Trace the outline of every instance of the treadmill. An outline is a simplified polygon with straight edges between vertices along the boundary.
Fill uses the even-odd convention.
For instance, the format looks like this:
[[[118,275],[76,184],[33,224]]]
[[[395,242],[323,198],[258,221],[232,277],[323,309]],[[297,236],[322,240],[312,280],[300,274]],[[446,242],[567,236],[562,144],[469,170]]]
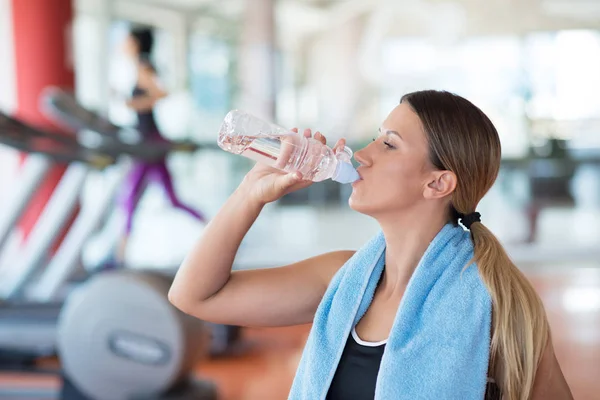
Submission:
[[[55,238],[66,224],[75,206],[86,177],[91,170],[101,170],[116,163],[114,155],[82,147],[75,138],[34,128],[0,112],[0,143],[30,154],[19,171],[17,179],[19,183],[0,212],[0,326],[0,368],[16,369],[31,368],[37,358],[53,355],[55,351],[56,324],[62,305],[61,301],[48,298],[37,300],[30,299],[24,292],[44,263]],[[11,246],[10,238],[16,224],[24,213],[29,202],[54,163],[63,163],[68,165],[67,169],[26,242],[19,247]],[[55,256],[66,250],[62,245]],[[78,217],[73,227],[82,219]],[[83,216],[88,210],[81,210]]]
[[[51,117],[77,131],[92,131],[101,136],[101,150],[112,154],[117,150],[126,152],[136,158],[149,160],[155,157],[163,157],[166,153],[175,151],[190,152],[200,149],[222,150],[215,144],[204,144],[200,146],[192,141],[180,141],[148,142],[128,144],[122,140],[120,136],[126,136],[127,130],[113,124],[107,119],[80,105],[73,94],[57,87],[49,87],[44,90],[41,99],[41,107]],[[212,335],[213,339],[210,351],[211,355],[216,356],[224,354],[241,338],[241,327],[233,325],[209,324],[212,328]]]
[[[114,135],[118,128],[113,126],[102,133],[111,140],[103,140],[97,147],[85,147],[77,138],[35,128],[0,112],[0,143],[29,154],[19,171],[18,184],[8,201],[0,211],[0,369],[33,370],[37,359],[56,354],[56,324],[64,301],[59,293],[78,266],[83,246],[114,206],[114,199],[129,169],[131,158],[142,158],[149,161],[163,157],[169,152],[179,150],[192,151],[198,147],[192,143],[178,142],[143,145],[122,143]],[[11,235],[37,188],[49,171],[49,167],[57,163],[68,165],[66,170],[25,243],[19,247],[11,246]],[[66,225],[75,208],[86,179],[92,171],[102,171],[111,166],[121,167],[119,172],[112,178],[107,189],[93,207],[84,204],[56,252],[50,258],[49,253],[56,237]]]

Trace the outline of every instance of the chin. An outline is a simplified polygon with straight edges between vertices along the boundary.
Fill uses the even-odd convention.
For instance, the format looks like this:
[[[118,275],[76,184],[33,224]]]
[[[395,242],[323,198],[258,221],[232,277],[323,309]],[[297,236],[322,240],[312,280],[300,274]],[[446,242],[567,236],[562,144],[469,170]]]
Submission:
[[[356,199],[353,193],[350,197],[348,203],[350,208],[355,211],[360,213],[363,214],[371,216],[374,210],[373,209],[372,205],[367,204],[363,201]]]
[[[407,203],[409,199],[403,197],[399,194],[380,193],[379,195],[375,193],[371,192],[369,194],[362,192],[353,191],[348,201],[349,206],[352,210],[376,219],[383,215],[387,215],[394,213],[402,212],[404,208],[409,208],[410,204]]]

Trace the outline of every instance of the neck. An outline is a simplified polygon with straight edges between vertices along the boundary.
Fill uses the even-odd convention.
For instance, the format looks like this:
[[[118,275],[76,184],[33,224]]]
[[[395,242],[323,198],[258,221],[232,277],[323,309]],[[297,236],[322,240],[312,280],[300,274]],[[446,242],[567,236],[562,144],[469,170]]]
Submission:
[[[448,221],[446,213],[433,210],[412,211],[377,219],[386,239],[386,265],[383,278],[380,286],[382,291],[390,296],[402,295],[411,277],[428,247],[431,242]]]

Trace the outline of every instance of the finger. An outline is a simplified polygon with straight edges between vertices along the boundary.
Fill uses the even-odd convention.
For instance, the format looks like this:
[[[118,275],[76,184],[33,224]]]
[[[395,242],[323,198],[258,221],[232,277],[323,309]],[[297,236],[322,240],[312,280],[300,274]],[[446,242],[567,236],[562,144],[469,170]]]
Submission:
[[[325,145],[326,143],[326,139],[324,135],[323,135],[319,132],[317,132],[314,136],[314,138],[318,140]]]
[[[310,138],[311,136],[311,129],[308,128],[304,130],[304,136]]]
[[[274,166],[279,169],[285,169],[293,153],[295,148],[294,143],[295,141],[293,137],[288,135],[281,138],[280,145],[280,152],[277,158],[276,162]]]
[[[281,177],[281,185],[283,189],[286,189],[302,181],[302,174],[299,172],[292,172],[294,173],[289,173]]]
[[[314,183],[312,180],[308,179],[303,179],[303,174],[299,174],[300,178],[295,183],[288,187],[288,190],[293,191],[295,191],[309,186],[313,184]]]
[[[291,192],[306,188],[312,185],[314,183],[310,180],[302,180],[297,183],[293,185],[288,188],[288,192]]]
[[[335,152],[342,151],[344,148],[346,144],[346,140],[342,138],[337,141],[335,146],[334,147]]]

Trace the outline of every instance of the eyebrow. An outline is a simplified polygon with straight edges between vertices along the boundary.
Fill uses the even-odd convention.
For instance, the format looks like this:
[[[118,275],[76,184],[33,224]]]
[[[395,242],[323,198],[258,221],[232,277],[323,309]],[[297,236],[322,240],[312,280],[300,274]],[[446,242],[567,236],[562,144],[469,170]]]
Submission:
[[[387,135],[392,134],[397,136],[402,140],[403,140],[402,136],[396,131],[390,130],[386,130],[385,134]],[[381,133],[381,128],[379,128],[379,132]]]

